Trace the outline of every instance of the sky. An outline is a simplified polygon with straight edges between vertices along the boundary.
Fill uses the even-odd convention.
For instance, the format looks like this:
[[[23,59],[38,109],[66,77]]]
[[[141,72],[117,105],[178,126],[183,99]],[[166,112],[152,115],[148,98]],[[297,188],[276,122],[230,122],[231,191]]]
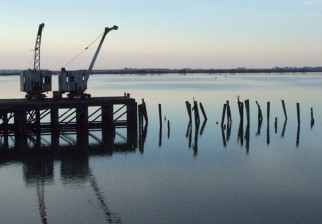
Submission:
[[[33,51],[39,24],[44,22],[45,26],[42,34],[41,53],[41,69],[59,70],[62,66],[68,69],[87,69],[98,45],[98,40],[91,47],[69,64],[66,64],[82,51],[103,32],[105,27],[119,26],[119,30],[110,32],[107,36],[93,69],[150,68],[235,68],[239,67],[256,68],[322,66],[322,0],[116,0],[27,0],[0,0],[0,69],[22,69],[33,68]]]

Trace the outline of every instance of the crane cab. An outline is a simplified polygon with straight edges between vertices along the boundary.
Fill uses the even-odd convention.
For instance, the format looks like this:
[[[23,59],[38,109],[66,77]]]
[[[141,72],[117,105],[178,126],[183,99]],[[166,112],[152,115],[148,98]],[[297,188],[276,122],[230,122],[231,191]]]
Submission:
[[[23,70],[20,75],[20,88],[22,92],[26,92],[26,98],[29,99],[41,99],[45,97],[44,92],[47,92],[52,90],[52,75],[50,71],[45,70],[41,70],[37,71],[28,69],[30,70]]]
[[[87,74],[87,70],[67,71],[66,71],[63,67],[61,71],[58,75],[58,84],[59,92],[63,93],[68,92],[68,97],[71,98],[86,98],[91,96],[83,92],[87,89],[87,79],[86,81]]]

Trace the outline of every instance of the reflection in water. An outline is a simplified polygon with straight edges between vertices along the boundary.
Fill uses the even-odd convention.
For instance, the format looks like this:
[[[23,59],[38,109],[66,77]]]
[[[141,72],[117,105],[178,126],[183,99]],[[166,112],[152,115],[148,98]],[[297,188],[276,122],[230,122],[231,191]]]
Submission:
[[[194,153],[193,154],[195,158],[198,154],[198,145],[199,129],[199,125],[200,127],[199,121],[198,123],[196,123],[194,136],[194,140],[193,149]]]
[[[287,123],[287,119],[285,119],[282,132],[281,137],[284,138],[286,127]]]
[[[238,134],[238,139],[237,137],[238,143],[239,141],[242,147],[244,142],[244,137],[243,130],[244,132],[243,127],[243,119],[242,118],[239,125]]]
[[[258,127],[257,131],[256,136],[259,136],[261,132],[261,128],[263,119],[261,108],[257,100],[256,102],[258,109]]]
[[[23,174],[24,180],[27,186],[35,187],[36,189],[38,201],[38,207],[42,223],[47,223],[47,211],[45,201],[45,185],[53,184],[54,176],[54,159],[52,155],[47,156],[40,154],[33,154],[35,155],[30,155],[24,158],[23,163]]]
[[[267,135],[266,142],[268,146],[270,143],[270,129],[269,120],[267,123],[267,128],[266,137]]]
[[[223,146],[226,147],[227,145],[225,133],[225,125],[221,125],[221,130],[222,136]]]
[[[245,135],[246,145],[246,152],[248,155],[249,151],[250,137],[250,126],[248,121],[247,123]]]
[[[201,137],[205,129],[207,123],[207,119],[205,119],[201,127],[200,134]]]
[[[160,126],[159,133],[159,145],[161,148],[162,144],[162,126]]]
[[[310,110],[311,110],[311,130],[313,128],[315,119],[314,120],[313,110],[312,106]]]
[[[225,147],[227,146],[227,142],[229,142],[231,133],[231,129],[232,123],[228,121],[227,124],[228,125],[221,125],[221,130],[222,136],[223,146]],[[228,133],[225,133],[225,129],[226,131]]]
[[[299,146],[300,138],[300,123],[297,128],[297,132],[296,141],[296,146],[298,147]]]
[[[258,119],[258,123],[256,136],[260,136],[261,132],[262,123],[262,119]]]
[[[89,182],[99,204],[104,213],[107,223],[121,223],[121,219],[119,215],[114,214],[110,209],[99,186],[93,173],[89,165],[89,155],[85,153],[80,154],[75,152],[75,153],[62,154],[60,158],[61,160],[61,177],[65,184],[67,185],[75,183],[84,183]]]
[[[189,122],[186,130],[186,136],[188,139],[188,144],[189,150],[192,146],[192,124],[193,123]]]
[[[5,164],[9,162],[15,162],[20,161],[23,165],[23,179],[27,186],[36,188],[37,193],[39,214],[42,223],[48,223],[48,218],[47,214],[50,212],[46,206],[45,187],[54,183],[54,161],[61,161],[60,178],[65,185],[69,185],[74,183],[83,184],[89,182],[101,208],[103,210],[107,223],[121,223],[121,219],[119,215],[114,214],[109,207],[99,186],[94,175],[89,166],[89,157],[92,155],[112,155],[114,152],[119,153],[128,153],[135,152],[137,145],[137,131],[127,129],[125,134],[115,131],[107,137],[107,133],[100,131],[86,133],[82,132],[69,132],[55,133],[51,134],[47,132],[39,133],[29,133],[23,136],[15,136],[11,135],[5,136],[1,136],[1,142],[5,139],[12,139],[13,145],[9,149],[9,144],[5,145],[1,144],[1,153],[0,164]],[[142,145],[142,151],[147,131],[147,124],[140,134],[140,141]]]
[[[232,122],[230,122],[232,121],[228,122],[227,127],[227,142],[229,142],[231,134],[231,132]]]
[[[168,135],[167,136],[169,140],[170,138],[170,123],[169,119],[167,123],[168,125]]]
[[[144,146],[146,139],[148,127],[148,123],[147,124],[146,122],[144,126],[140,128],[139,133],[139,149],[142,154],[144,151]]]
[[[1,159],[1,163],[6,163],[9,161],[18,161],[23,163],[23,179],[27,186],[35,188],[37,193],[39,214],[42,223],[49,223],[48,216],[50,212],[46,206],[45,186],[54,184],[54,165],[55,161],[60,161],[60,177],[64,185],[69,185],[74,183],[81,184],[89,183],[105,216],[107,223],[121,223],[121,217],[112,212],[107,203],[103,193],[98,184],[89,164],[89,156],[98,154],[111,155],[114,151],[125,153],[132,152],[134,146],[133,143],[119,144],[121,143],[115,143],[108,149],[99,148],[104,147],[103,143],[98,146],[93,144],[87,146],[89,150],[83,150],[79,148],[79,142],[68,135],[64,135],[63,139],[68,143],[65,145],[60,145],[59,148],[53,149],[49,151],[42,148],[42,150],[31,149],[2,151]],[[97,136],[93,138],[99,141],[99,140]],[[94,135],[92,132],[90,136]],[[76,143],[76,145],[71,144]]]

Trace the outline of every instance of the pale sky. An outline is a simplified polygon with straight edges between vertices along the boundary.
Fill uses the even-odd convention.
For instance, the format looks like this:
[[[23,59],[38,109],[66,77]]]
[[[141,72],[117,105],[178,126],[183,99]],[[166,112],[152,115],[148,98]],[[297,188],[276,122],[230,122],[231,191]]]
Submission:
[[[41,57],[41,69],[47,69],[58,70],[82,50],[104,31],[104,27],[118,25],[120,30],[109,32],[93,69],[138,68],[232,68],[240,67],[257,68],[269,68],[277,66],[322,66],[322,0],[113,0],[0,0],[0,7],[0,69],[23,69],[32,68],[33,50],[36,39],[36,34],[40,23],[46,23],[42,34]],[[98,42],[96,42],[91,48],[65,68],[69,69],[85,69],[89,66]]]

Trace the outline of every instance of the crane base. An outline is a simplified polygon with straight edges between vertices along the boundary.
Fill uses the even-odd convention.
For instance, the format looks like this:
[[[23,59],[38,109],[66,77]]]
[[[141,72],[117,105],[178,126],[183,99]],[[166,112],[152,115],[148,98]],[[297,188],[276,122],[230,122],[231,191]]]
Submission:
[[[47,96],[44,94],[26,94],[25,97],[26,99],[31,100],[41,100],[45,98]]]
[[[87,99],[91,98],[91,95],[86,93],[71,93],[67,94],[67,97],[70,99]]]

